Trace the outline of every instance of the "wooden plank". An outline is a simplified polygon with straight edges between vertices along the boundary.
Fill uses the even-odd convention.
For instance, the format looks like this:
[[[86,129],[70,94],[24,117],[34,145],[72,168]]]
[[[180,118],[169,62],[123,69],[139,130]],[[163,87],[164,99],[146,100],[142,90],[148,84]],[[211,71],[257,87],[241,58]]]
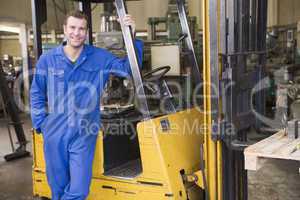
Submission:
[[[262,158],[260,158],[254,155],[247,155],[249,156],[245,156],[245,169],[250,170],[254,170],[254,171],[258,170],[262,167],[266,160]]]
[[[257,170],[262,167],[266,159],[278,159],[291,160],[300,161],[300,150],[298,150],[293,152],[293,151],[298,144],[300,144],[300,138],[296,139],[289,139],[286,135],[284,131],[283,130],[259,142],[248,147],[244,150],[245,160],[245,169],[252,170]]]

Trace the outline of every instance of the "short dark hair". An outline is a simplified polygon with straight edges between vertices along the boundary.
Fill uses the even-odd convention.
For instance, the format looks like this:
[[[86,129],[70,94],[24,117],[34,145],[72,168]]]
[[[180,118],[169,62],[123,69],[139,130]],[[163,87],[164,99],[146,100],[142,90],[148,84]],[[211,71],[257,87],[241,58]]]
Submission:
[[[88,18],[86,14],[83,14],[85,13],[79,10],[73,10],[69,12],[68,12],[65,17],[64,20],[64,25],[68,24],[67,23],[67,21],[69,17],[73,17],[81,19],[85,19],[86,21],[87,22],[88,22]]]

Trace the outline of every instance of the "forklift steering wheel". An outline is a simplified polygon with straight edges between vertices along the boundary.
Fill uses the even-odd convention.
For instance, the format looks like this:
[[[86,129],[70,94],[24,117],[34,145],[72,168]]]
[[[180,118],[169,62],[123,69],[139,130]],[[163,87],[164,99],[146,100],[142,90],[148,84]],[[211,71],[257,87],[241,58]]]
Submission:
[[[163,67],[159,67],[144,74],[143,77],[144,81],[149,82],[153,82],[158,81],[172,68],[169,66],[161,66]]]

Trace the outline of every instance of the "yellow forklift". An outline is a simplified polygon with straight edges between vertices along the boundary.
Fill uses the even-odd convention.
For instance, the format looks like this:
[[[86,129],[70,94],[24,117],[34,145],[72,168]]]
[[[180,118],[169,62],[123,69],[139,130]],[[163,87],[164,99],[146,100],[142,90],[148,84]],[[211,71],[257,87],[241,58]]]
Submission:
[[[166,199],[187,200],[247,200],[247,176],[243,168],[243,149],[247,144],[246,130],[256,123],[250,111],[249,90],[260,80],[263,75],[265,41],[264,34],[266,27],[266,16],[267,0],[202,0],[203,16],[203,75],[201,75],[194,51],[185,11],[184,0],[177,0],[177,7],[182,29],[182,35],[190,52],[190,56],[195,84],[203,85],[203,105],[196,105],[179,110],[163,79],[163,75],[168,71],[169,67],[162,67],[150,72],[142,79],[136,57],[131,30],[121,23],[122,32],[130,64],[138,102],[135,110],[143,110],[137,113],[131,110],[118,117],[110,116],[103,120],[104,126],[99,134],[93,166],[93,177],[88,200],[127,200],[138,199],[161,200]],[[33,196],[44,198],[51,198],[51,193],[47,183],[45,172],[45,164],[43,156],[43,136],[33,133]],[[160,97],[165,100],[165,111],[154,116],[150,111],[143,82],[155,81],[164,89]],[[257,56],[257,66],[252,69],[244,71],[240,69],[245,67],[248,55]],[[115,0],[115,4],[119,17],[126,15],[126,9],[123,0]],[[90,18],[91,2],[108,2],[99,0],[81,1],[84,10]],[[256,105],[262,106],[263,95],[256,95]],[[33,10],[43,6],[38,4],[39,0],[33,0]],[[33,14],[34,27],[41,24]],[[40,34],[37,28],[34,32],[36,36]],[[119,130],[126,130],[124,135]],[[40,42],[36,37],[38,47]]]

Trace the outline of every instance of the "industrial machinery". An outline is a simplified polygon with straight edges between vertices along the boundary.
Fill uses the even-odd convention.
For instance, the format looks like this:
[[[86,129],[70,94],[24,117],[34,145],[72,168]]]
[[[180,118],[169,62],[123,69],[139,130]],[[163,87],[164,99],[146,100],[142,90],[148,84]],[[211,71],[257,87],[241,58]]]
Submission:
[[[172,92],[179,104],[188,104],[192,99],[192,91],[198,83],[193,82],[192,73],[192,63],[188,62],[192,59],[188,57],[191,56],[190,49],[185,42],[186,35],[182,31],[181,16],[179,16],[176,0],[168,0],[168,7],[164,17],[152,17],[148,18],[148,39],[145,43],[145,56],[146,63],[145,67],[153,70],[160,66],[170,66],[170,70],[165,76],[165,81],[169,84],[171,92]],[[199,68],[202,74],[202,54],[203,50],[202,41],[202,33],[198,30],[197,19],[195,16],[188,16],[188,11],[189,5],[187,1],[184,2],[184,7],[187,13],[187,25],[190,32],[191,39]],[[159,29],[163,24],[166,32],[159,30]],[[183,92],[178,93],[178,89]],[[174,85],[179,86],[181,87],[174,87]]]
[[[152,40],[156,40],[158,39],[157,32],[157,26],[161,24],[165,24],[166,29],[167,33],[167,40],[172,41],[177,41],[179,37],[181,34],[181,27],[177,9],[176,0],[169,0],[168,5],[168,9],[165,17],[150,17],[148,20],[148,25],[150,26],[150,30],[149,37]],[[187,21],[189,25],[192,39],[195,40],[198,33],[197,32],[198,29],[197,24],[197,19],[194,15],[194,17],[189,17],[188,16]],[[187,6],[188,2],[185,2],[185,8],[189,7]]]
[[[274,133],[284,128],[288,128],[288,122],[298,119],[300,111],[299,102],[299,58],[299,41],[298,43],[300,27],[295,24],[291,24],[289,25],[270,27],[267,36],[267,72],[269,80],[269,84],[267,100],[267,108],[269,111],[269,116],[267,116],[273,120],[266,123],[268,127],[263,129]]]
[[[0,61],[0,109],[6,122],[6,125],[9,137],[12,150],[12,153],[4,156],[5,161],[10,161],[21,158],[30,156],[30,153],[26,149],[27,142],[23,128],[22,123],[19,116],[20,109],[19,111],[16,100],[14,84],[21,71],[20,61],[13,57],[5,53]],[[18,142],[17,142],[19,146],[16,149],[15,147],[12,135],[12,126],[13,128]]]
[[[167,53],[171,56],[175,57],[177,55],[173,48],[179,49],[180,53],[180,57],[178,57],[181,63],[179,65],[177,64],[171,66],[171,71],[166,75],[171,76],[182,76],[186,75],[187,68],[188,64],[183,62],[186,60],[190,60],[184,55],[188,55],[188,49],[183,41],[185,37],[181,30],[181,23],[177,8],[176,0],[168,0],[168,9],[164,17],[152,17],[148,18],[149,31],[148,32],[148,40],[146,43],[146,55],[148,45],[152,53],[150,53],[151,59],[151,67],[156,66],[157,62],[153,62],[153,58],[157,60],[163,60],[162,56],[153,55],[153,53],[157,52],[157,54],[163,55]],[[202,69],[202,33],[199,33],[198,30],[197,18],[194,16],[187,16],[187,21],[189,28],[194,48],[195,54],[201,69]],[[158,31],[158,26],[164,23],[166,31],[165,35]],[[186,0],[184,5],[188,15],[188,3]],[[167,62],[165,61],[159,61],[162,62]],[[164,57],[167,59],[167,56]]]
[[[102,131],[99,135],[93,167],[93,177],[89,199],[118,199],[122,200],[131,199],[187,199],[194,200],[198,199],[215,200],[247,200],[247,175],[244,169],[243,149],[248,145],[247,137],[248,129],[254,126],[259,127],[260,123],[254,119],[253,109],[258,113],[264,113],[264,93],[260,81],[264,76],[266,40],[266,22],[267,0],[203,0],[203,39],[204,44],[203,59],[203,76],[200,72],[193,45],[191,34],[189,29],[183,0],[177,0],[176,3],[184,40],[188,49],[192,75],[194,79],[194,83],[203,85],[203,106],[201,99],[197,99],[198,105],[191,105],[182,109],[176,108],[172,96],[167,94],[165,98],[168,105],[167,112],[152,114],[146,97],[147,87],[143,87],[143,82],[136,57],[130,29],[121,24],[122,31],[131,67],[134,86],[138,101],[133,110],[127,110],[117,115],[108,115],[104,121]],[[42,197],[51,197],[45,174],[45,164],[43,158],[43,140],[41,135],[33,134],[34,148],[33,183],[34,195]],[[167,71],[168,67],[161,67],[149,73],[145,79],[163,82],[163,76]],[[116,0],[116,6],[119,16],[124,16],[126,12],[123,0]],[[90,2],[108,2],[99,0],[82,1],[83,9],[86,13],[90,14]],[[253,92],[252,88],[261,89]],[[41,7],[33,4],[33,8]]]
[[[7,125],[8,131],[13,153],[4,156],[5,161],[10,161],[21,158],[27,157],[31,154],[26,150],[27,141],[19,115],[17,107],[14,99],[12,93],[12,88],[9,88],[9,85],[7,79],[7,75],[4,71],[1,62],[0,65],[0,92],[1,98],[3,102],[3,109],[5,114],[6,112],[10,120],[9,121]],[[15,127],[14,128],[17,139],[18,139],[19,147],[15,149],[12,138],[11,130],[11,126]]]
[[[7,78],[5,79],[9,80],[13,80],[15,77],[15,73],[16,73],[14,68],[13,57],[6,54],[4,56],[3,54],[3,59],[1,59],[1,64],[4,72]]]

